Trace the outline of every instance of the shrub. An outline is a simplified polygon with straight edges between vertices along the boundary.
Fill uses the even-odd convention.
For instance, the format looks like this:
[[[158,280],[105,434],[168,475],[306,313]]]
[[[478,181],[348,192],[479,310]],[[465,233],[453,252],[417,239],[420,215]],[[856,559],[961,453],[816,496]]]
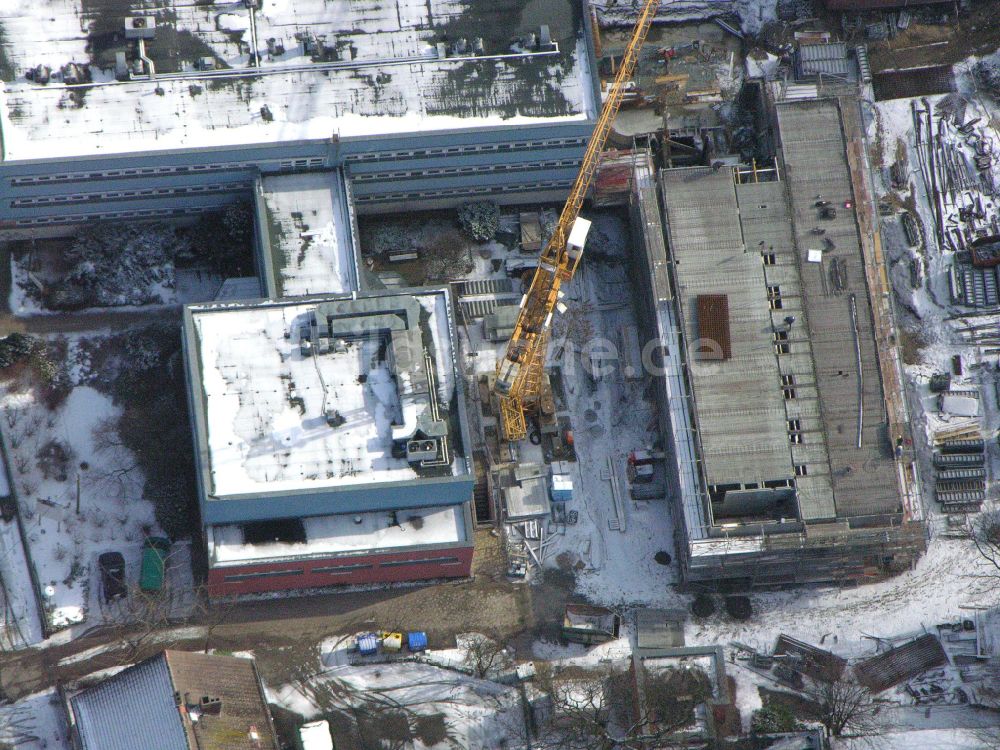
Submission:
[[[749,598],[745,596],[728,596],[725,600],[725,606],[727,614],[734,619],[740,621],[748,620],[752,614],[752,606]]]
[[[494,239],[499,229],[500,217],[499,207],[496,203],[485,201],[462,204],[458,212],[458,220],[461,227],[470,238],[478,242],[487,242]]]
[[[5,369],[23,360],[32,354],[38,346],[39,342],[36,338],[20,333],[14,332],[0,340],[0,369]]]
[[[993,54],[980,60],[973,65],[970,72],[973,78],[981,90],[994,99],[1000,99],[1000,55]]]
[[[190,258],[193,262],[207,264],[215,272],[227,277],[245,276],[253,273],[254,212],[251,204],[246,201],[230,205],[220,212],[207,214],[188,230],[192,245],[190,255],[178,255],[177,260],[184,263]]]
[[[704,593],[696,596],[692,604],[692,613],[699,618],[707,618],[716,612],[716,604],[713,598],[709,595]]]
[[[754,712],[751,719],[751,734],[772,734],[797,731],[799,725],[794,716],[788,707],[778,704],[769,704]]]

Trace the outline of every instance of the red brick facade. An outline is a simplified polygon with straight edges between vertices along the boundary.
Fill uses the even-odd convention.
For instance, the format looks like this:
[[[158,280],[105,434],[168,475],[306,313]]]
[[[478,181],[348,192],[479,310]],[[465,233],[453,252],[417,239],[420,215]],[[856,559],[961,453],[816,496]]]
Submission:
[[[442,578],[458,578],[471,576],[473,546],[413,550],[395,553],[378,553],[320,558],[290,558],[286,560],[242,565],[229,565],[210,568],[207,581],[210,595],[214,597],[343,585],[402,582]]]

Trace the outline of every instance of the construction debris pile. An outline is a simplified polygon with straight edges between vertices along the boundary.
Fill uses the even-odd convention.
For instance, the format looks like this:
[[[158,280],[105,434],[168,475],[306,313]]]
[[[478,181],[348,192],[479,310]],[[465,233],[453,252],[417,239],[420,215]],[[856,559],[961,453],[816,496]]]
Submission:
[[[1000,284],[996,273],[1000,262],[1000,221],[996,215],[997,191],[993,172],[996,156],[984,116],[970,116],[971,102],[955,93],[944,96],[933,107],[926,98],[911,102],[917,162],[927,189],[933,221],[933,232],[942,251],[954,254],[950,274],[950,291],[954,304],[978,308],[996,307],[1000,302]],[[904,230],[911,244],[916,238],[914,229],[904,218]],[[897,164],[891,170],[894,183],[903,177]]]
[[[736,641],[730,643],[733,662],[784,689],[810,698],[823,692],[822,686],[837,683],[862,685],[884,705],[927,707],[965,705],[988,707],[994,703],[988,681],[995,678],[998,668],[988,641],[989,618],[981,609],[973,609],[970,615],[955,622],[940,623],[919,633],[890,637],[863,636],[874,643],[875,654],[844,658],[830,651],[783,634],[779,635],[770,653]],[[828,636],[820,638],[821,645]]]

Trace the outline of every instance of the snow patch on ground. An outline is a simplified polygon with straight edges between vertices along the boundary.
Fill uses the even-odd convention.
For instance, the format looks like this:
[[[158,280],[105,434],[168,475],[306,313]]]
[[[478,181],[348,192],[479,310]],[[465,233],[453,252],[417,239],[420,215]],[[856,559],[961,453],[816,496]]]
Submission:
[[[965,729],[937,729],[919,731],[886,733],[876,737],[866,737],[853,740],[837,740],[832,745],[832,750],[986,750],[995,746],[984,733]]]
[[[71,741],[66,722],[65,713],[58,694],[54,689],[29,696],[20,700],[15,704],[0,707],[0,744],[24,750],[70,750]]]
[[[116,443],[115,422],[121,411],[106,395],[83,383],[90,367],[79,336],[67,341],[68,378],[72,387],[66,400],[51,411],[42,401],[37,385],[25,386],[19,381],[8,382],[0,398],[4,417],[2,427],[31,556],[43,595],[43,603],[51,628],[58,629],[84,622],[114,621],[122,616],[119,603],[104,604],[96,558],[105,551],[119,551],[125,556],[128,581],[136,582],[142,541],[146,533],[158,533],[152,504],[142,499],[143,478],[130,451]],[[23,564],[4,572],[25,585],[23,596],[30,603],[30,582]],[[4,524],[5,540],[16,531],[12,524]],[[186,560],[188,552],[181,544],[177,553]],[[38,640],[41,632],[34,632],[31,639]]]
[[[765,25],[777,20],[777,0],[735,0],[735,11],[740,17],[742,30],[746,33],[752,35],[759,34]]]
[[[517,689],[423,663],[398,662],[390,664],[378,664],[334,667],[294,685],[286,685],[268,692],[270,700],[309,719],[316,719],[351,707],[366,706],[371,710],[388,707],[413,716],[443,715],[451,744],[471,750],[501,747],[508,741],[519,747],[523,731],[523,719]],[[418,740],[412,746],[418,749],[428,747]]]

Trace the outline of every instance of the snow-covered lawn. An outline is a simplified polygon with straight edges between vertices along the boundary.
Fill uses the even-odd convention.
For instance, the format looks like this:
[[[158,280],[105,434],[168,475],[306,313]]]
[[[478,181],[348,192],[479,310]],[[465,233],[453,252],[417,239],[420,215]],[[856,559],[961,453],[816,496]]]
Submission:
[[[400,662],[391,664],[344,665],[332,667],[296,683],[268,691],[270,700],[309,719],[354,713],[369,718],[378,725],[378,736],[385,738],[391,733],[411,736],[410,743],[399,745],[416,749],[458,747],[474,750],[485,750],[505,746],[522,747],[524,727],[519,697],[515,688],[429,664],[416,662]],[[425,731],[423,721],[435,719],[444,726],[436,731]],[[405,729],[399,729],[403,722],[405,716]]]
[[[144,478],[133,454],[119,442],[115,423],[122,410],[93,386],[95,375],[90,368],[90,357],[100,337],[75,337],[66,341],[67,364],[61,377],[67,378],[68,396],[59,403],[50,402],[30,367],[3,384],[0,406],[3,416],[2,429],[30,550],[50,628],[58,629],[86,622],[93,625],[127,616],[122,603],[104,604],[96,558],[103,552],[118,551],[125,557],[128,583],[137,582],[142,541],[146,535],[163,534],[156,524],[153,505],[142,498]],[[171,560],[171,580],[181,588],[190,588],[190,572],[183,572],[189,561],[188,547],[180,545]],[[12,571],[20,582],[28,582],[27,572]]]
[[[837,741],[833,746],[835,750],[987,750],[997,745],[990,741],[990,733],[964,729],[933,729],[904,732],[890,732],[879,736]]]
[[[50,690],[26,697],[15,704],[0,707],[0,746],[17,748],[19,750],[69,750],[71,744],[65,714],[56,690]]]

